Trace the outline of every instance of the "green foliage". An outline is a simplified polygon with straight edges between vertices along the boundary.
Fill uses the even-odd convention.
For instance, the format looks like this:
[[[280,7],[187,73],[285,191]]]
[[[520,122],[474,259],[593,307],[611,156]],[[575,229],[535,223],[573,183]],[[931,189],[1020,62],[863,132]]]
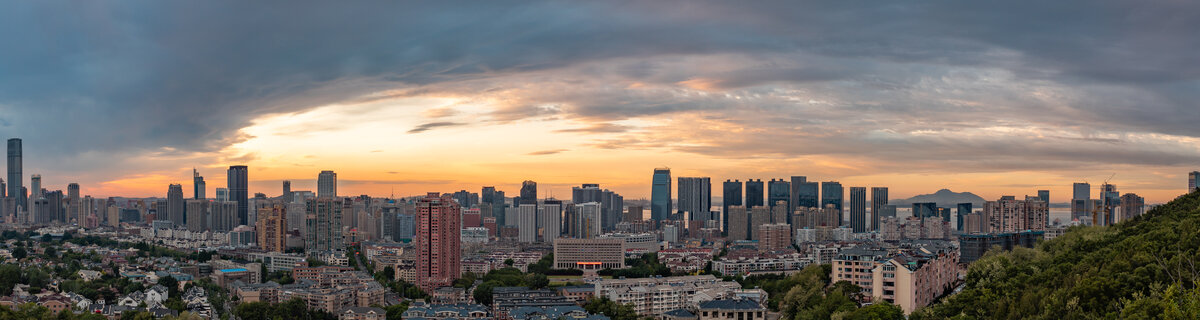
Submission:
[[[845,319],[850,320],[901,320],[905,319],[904,312],[899,306],[883,301],[859,308],[848,315]]]
[[[383,308],[386,312],[386,320],[402,320],[402,314],[408,309],[409,305],[409,301],[404,301],[399,304],[393,305]]]
[[[27,250],[23,247],[18,247],[13,250],[11,254],[13,258],[19,260],[27,257],[28,255]]]
[[[611,300],[607,297],[589,299],[584,306],[584,309],[590,313],[595,314],[602,314],[614,320],[634,320],[638,319],[637,314],[634,310],[632,305],[628,304],[620,304]]]
[[[786,290],[786,294],[777,302],[779,310],[783,313],[784,319],[829,319],[835,316],[845,317],[853,314],[859,307],[857,300],[862,289],[848,282],[842,281],[829,285],[831,265],[811,265],[797,273],[789,276],[785,279],[768,283],[762,287],[772,290]]]
[[[287,319],[301,319],[312,320],[337,319],[334,315],[324,311],[308,309],[304,301],[297,299],[293,299],[288,301],[277,304],[272,304],[264,302],[259,302],[243,303],[234,308],[234,315],[243,320],[264,320]]]
[[[992,251],[969,267],[965,289],[939,303],[914,312],[912,319],[942,319],[946,318],[989,319],[1061,318],[1068,319],[1099,318],[1174,318],[1187,319],[1196,318],[1195,308],[1199,303],[1195,285],[1200,279],[1200,227],[1200,193],[1193,192],[1128,221],[1107,227],[1073,227],[1063,236],[1039,243],[1036,249],[1019,248],[1009,252]]]
[[[671,271],[666,265],[662,264],[658,261],[656,253],[647,253],[638,258],[630,258],[626,259],[626,264],[628,268],[624,269],[604,269],[597,272],[599,275],[606,276],[632,278],[644,278],[657,275],[665,277],[673,275]]]
[[[28,303],[19,305],[14,308],[9,308],[4,306],[0,306],[0,319],[6,320],[11,319],[48,319],[71,320],[105,320],[105,317],[97,314],[87,313],[76,314],[68,310],[64,310],[56,314],[52,312],[47,308],[33,303]]]

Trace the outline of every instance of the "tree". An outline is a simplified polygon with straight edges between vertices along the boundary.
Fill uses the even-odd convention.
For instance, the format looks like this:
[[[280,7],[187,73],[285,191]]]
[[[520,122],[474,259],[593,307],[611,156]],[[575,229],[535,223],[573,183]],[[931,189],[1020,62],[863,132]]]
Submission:
[[[489,280],[491,281],[486,281],[475,288],[472,295],[476,302],[486,305],[491,305],[492,301],[493,288],[498,287],[504,286],[504,284],[498,280]]]
[[[504,261],[504,264],[509,267],[512,267],[514,264],[515,263],[513,259],[509,258]]]
[[[543,274],[528,274],[525,278],[526,285],[532,289],[539,289],[547,287],[549,285],[549,281],[547,276]]]
[[[385,267],[382,271],[384,275],[388,281],[393,281],[394,279],[395,271],[394,267],[393,267],[389,265]]]
[[[162,285],[168,289],[168,297],[179,297],[180,295],[178,287],[178,281],[171,276],[167,276],[159,279],[158,284]]]
[[[602,314],[614,320],[637,320],[637,314],[634,310],[632,305],[618,303],[609,299],[608,297],[603,296],[601,297],[588,300],[584,307],[584,309],[590,313],[597,314]]]
[[[17,247],[17,248],[13,250],[11,254],[13,258],[19,260],[24,258],[27,257],[27,252],[25,248],[23,247]]]
[[[891,320],[901,320],[905,319],[904,312],[900,307],[885,301],[881,301],[858,309],[853,312],[847,317],[844,319],[851,320],[870,320],[874,319]]]

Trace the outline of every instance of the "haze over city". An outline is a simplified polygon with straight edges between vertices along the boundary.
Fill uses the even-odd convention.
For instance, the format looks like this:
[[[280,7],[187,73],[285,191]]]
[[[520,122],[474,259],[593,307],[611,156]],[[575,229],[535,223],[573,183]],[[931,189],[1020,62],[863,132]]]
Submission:
[[[1196,4],[1185,2],[1124,3],[1071,1],[1002,3],[834,4],[775,2],[686,2],[377,3],[347,8],[331,4],[278,7],[270,3],[17,3],[0,10],[0,28],[6,42],[0,57],[0,134],[25,140],[25,173],[40,173],[49,187],[78,181],[84,194],[99,196],[162,196],[168,183],[188,183],[193,166],[208,178],[210,187],[225,184],[223,171],[230,165],[248,165],[250,191],[278,195],[280,180],[292,180],[298,189],[313,189],[318,171],[337,170],[343,194],[420,195],[427,191],[477,190],[484,184],[515,191],[522,180],[538,180],[542,196],[566,197],[579,183],[598,183],[631,199],[650,197],[649,174],[654,167],[671,167],[676,176],[710,176],[713,180],[786,178],[795,174],[851,186],[887,186],[895,199],[947,189],[973,192],[987,199],[1048,189],[1054,203],[1068,202],[1072,182],[1088,181],[1097,186],[1115,172],[1112,182],[1157,204],[1176,198],[1200,159],[1199,107]]]

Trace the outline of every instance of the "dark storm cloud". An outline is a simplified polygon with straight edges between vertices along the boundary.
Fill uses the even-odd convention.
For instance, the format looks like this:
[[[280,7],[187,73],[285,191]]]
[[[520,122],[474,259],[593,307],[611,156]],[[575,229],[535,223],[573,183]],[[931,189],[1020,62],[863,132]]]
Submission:
[[[165,147],[187,152],[212,152],[244,138],[236,133],[258,115],[302,110],[400,87],[412,88],[410,93],[447,91],[481,93],[509,90],[521,84],[473,81],[566,70],[579,74],[606,74],[627,81],[694,87],[737,94],[700,96],[673,90],[638,91],[579,80],[523,78],[536,84],[518,93],[544,88],[493,112],[501,122],[548,116],[599,122],[682,112],[707,112],[737,119],[749,110],[775,111],[776,117],[737,120],[748,122],[763,121],[777,126],[860,125],[888,126],[971,127],[995,115],[1010,123],[1057,123],[1064,127],[1200,136],[1200,54],[1200,3],[1187,1],[1020,1],[984,3],[970,1],[798,3],[794,1],[740,2],[502,2],[444,3],[379,2],[364,4],[217,1],[197,2],[95,3],[37,1],[4,4],[0,14],[0,133],[27,138],[27,153],[81,170]],[[1021,92],[955,85],[988,81],[986,76],[961,78],[954,68],[990,68],[1012,72],[1011,83],[1041,83],[1070,92],[1066,107],[1029,98]],[[685,56],[738,55],[743,65],[707,71],[708,64],[680,65],[670,63]],[[778,89],[828,95],[835,107],[799,106]],[[932,100],[950,95],[968,101],[980,94],[1002,105],[982,106]],[[1130,161],[1174,163],[1194,159],[1147,153]],[[458,123],[432,122],[411,129],[413,133]],[[620,127],[597,125],[581,131],[620,132]],[[99,154],[117,155],[109,161],[78,161]]]

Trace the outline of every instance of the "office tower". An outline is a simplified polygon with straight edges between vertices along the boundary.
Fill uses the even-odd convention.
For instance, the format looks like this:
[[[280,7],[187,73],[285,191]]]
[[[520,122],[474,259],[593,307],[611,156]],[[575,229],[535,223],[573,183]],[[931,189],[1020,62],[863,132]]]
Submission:
[[[789,182],[782,179],[771,179],[767,185],[767,205],[771,208],[781,204],[785,206],[784,212],[790,212],[786,208],[793,208],[790,204],[790,199],[791,187]]]
[[[282,191],[281,196],[286,204],[295,201],[294,196],[292,192],[291,185],[291,180],[282,180]]]
[[[597,202],[590,202],[575,205],[575,219],[573,226],[575,229],[573,233],[578,238],[597,238],[601,233],[601,205]]]
[[[257,242],[261,250],[268,252],[284,252],[286,249],[286,238],[287,226],[286,209],[285,204],[277,203],[267,207],[258,208],[258,219],[255,230],[257,234]]]
[[[677,177],[678,197],[678,212],[684,212],[689,213],[689,220],[707,220],[711,218],[709,213],[711,210],[711,183],[709,177]]]
[[[203,177],[199,175],[198,171],[193,167],[193,199],[206,199],[206,195],[205,192],[206,188],[206,184]]]
[[[561,234],[562,222],[562,200],[547,199],[540,208],[539,217],[539,224],[542,230],[541,235],[542,241],[548,243],[553,243],[554,239],[558,238]]]
[[[889,199],[887,187],[873,187],[871,190],[871,217],[872,215],[871,230],[878,231],[880,226],[881,216],[885,207],[888,203]]]
[[[452,194],[452,198],[459,203],[461,208],[472,208],[479,207],[479,194],[470,192],[465,190],[461,190]]]
[[[230,166],[227,172],[227,184],[229,200],[238,203],[237,220],[237,225],[248,225],[248,167],[244,165]]]
[[[1049,190],[1038,190],[1037,193],[1040,200],[1047,203],[1048,205],[1050,202],[1050,194]]]
[[[973,203],[959,203],[957,206],[956,230],[961,232],[964,231],[964,217],[968,215],[973,213]]]
[[[518,228],[518,241],[524,243],[532,243],[536,241],[538,232],[537,205],[535,204],[521,204],[515,209],[516,216],[514,220],[517,228]]]
[[[337,197],[337,176],[335,172],[330,170],[324,170],[319,173],[317,182],[318,188],[317,197]]]
[[[77,225],[83,226],[83,217],[86,217],[81,213],[80,194],[80,187],[78,183],[68,183],[67,200],[67,218],[63,221],[76,221]]]
[[[662,220],[667,219],[672,212],[671,207],[671,176],[669,168],[656,168],[653,172],[651,199],[651,218],[656,224]]]
[[[1105,183],[1102,185],[1100,197],[1101,196],[1102,205],[1100,209],[1096,210],[1099,214],[1093,217],[1094,224],[1097,225],[1108,226],[1114,224],[1116,219],[1115,212],[1120,205],[1120,197],[1115,185]]]
[[[1144,198],[1132,193],[1126,193],[1120,198],[1121,217],[1120,221],[1125,221],[1143,214],[1145,210]]]
[[[215,191],[215,200],[218,201],[230,201],[229,192],[227,188],[216,188]]]
[[[938,217],[938,208],[936,203],[932,202],[925,202],[923,203],[912,203],[912,211],[911,213],[912,217],[924,218],[929,217]]]
[[[522,186],[520,190],[520,199],[517,204],[537,204],[537,184],[535,181],[527,180],[522,182]]]
[[[596,202],[600,204],[600,221],[602,230],[611,230],[615,227],[616,223],[620,222],[624,204],[622,196],[606,189],[600,189],[599,184],[582,184],[581,187],[572,187],[572,203],[577,204],[581,204],[591,202]]]
[[[745,182],[745,198],[743,202],[746,207],[750,208],[758,206],[764,206],[764,201],[765,195],[764,190],[764,183],[759,179],[750,179]]]
[[[743,200],[742,183],[737,180],[727,180],[723,183],[722,214],[722,230],[727,233],[730,231],[730,207],[743,206]]]
[[[1005,196],[997,201],[988,201],[984,203],[983,218],[987,227],[985,232],[996,233],[1016,232],[1028,230],[1045,230],[1048,220],[1048,204],[1035,198],[1031,198],[1024,200],[1017,200],[1011,196]]]
[[[7,151],[8,187],[7,196],[17,198],[17,205],[23,208],[27,207],[22,191],[23,185],[22,139],[17,138],[13,138],[8,140],[7,145]]]
[[[793,212],[798,208],[802,207],[813,208],[822,208],[823,206],[820,202],[820,190],[818,182],[810,182],[805,179],[807,178],[802,176],[792,177],[791,186],[793,190],[792,192],[794,200],[792,204],[793,208],[790,210]]]
[[[749,232],[750,224],[749,210],[744,206],[730,206],[728,209],[727,216],[729,220],[729,227],[727,230],[727,237],[729,241],[744,240],[749,240],[750,230]]]
[[[202,232],[211,230],[209,223],[210,217],[209,210],[210,202],[203,199],[193,199],[183,200],[181,187],[178,201],[185,204],[186,208],[186,229],[193,232]],[[175,200],[169,196],[168,201],[172,207]]]
[[[178,184],[170,184],[168,190],[166,198],[167,200],[167,211],[164,218],[159,218],[160,220],[165,219],[172,221],[172,225],[176,227],[181,227],[186,226],[186,219],[185,215],[186,205],[183,196],[182,185]],[[159,212],[159,216],[164,216],[164,212]]]
[[[800,202],[800,185],[807,183],[807,176],[791,176],[789,195],[789,206],[788,211],[794,213],[796,208]]]
[[[1188,187],[1187,192],[1191,192],[1195,190],[1200,187],[1200,175],[1200,171],[1193,171],[1188,174]]]
[[[7,196],[7,186],[4,180],[0,178],[0,199],[6,198]]]
[[[844,190],[841,184],[835,181],[831,181],[822,183],[822,200],[821,204],[823,207],[827,205],[834,205],[835,209],[840,212],[843,211]]]
[[[30,192],[29,199],[33,200],[43,198],[43,189],[41,185],[42,178],[40,174],[31,174],[31,188]]]
[[[442,195],[435,192],[429,192],[425,197],[418,200],[416,204],[416,236],[414,240],[417,250],[416,261],[416,284],[427,292],[439,287],[448,286],[457,278],[460,272],[460,227],[459,222],[460,206],[447,195]]]
[[[306,201],[306,222],[305,249],[310,256],[323,251],[345,250],[342,231],[343,227],[343,216],[345,207],[343,198],[329,197],[318,197]]]
[[[870,231],[866,217],[866,187],[850,187],[849,194],[850,199],[849,204],[850,217],[852,232],[857,233],[864,233]]]
[[[1071,214],[1072,220],[1081,219],[1086,216],[1090,216],[1092,209],[1092,202],[1090,198],[1090,184],[1086,183],[1073,183],[1073,194],[1071,204]]]

